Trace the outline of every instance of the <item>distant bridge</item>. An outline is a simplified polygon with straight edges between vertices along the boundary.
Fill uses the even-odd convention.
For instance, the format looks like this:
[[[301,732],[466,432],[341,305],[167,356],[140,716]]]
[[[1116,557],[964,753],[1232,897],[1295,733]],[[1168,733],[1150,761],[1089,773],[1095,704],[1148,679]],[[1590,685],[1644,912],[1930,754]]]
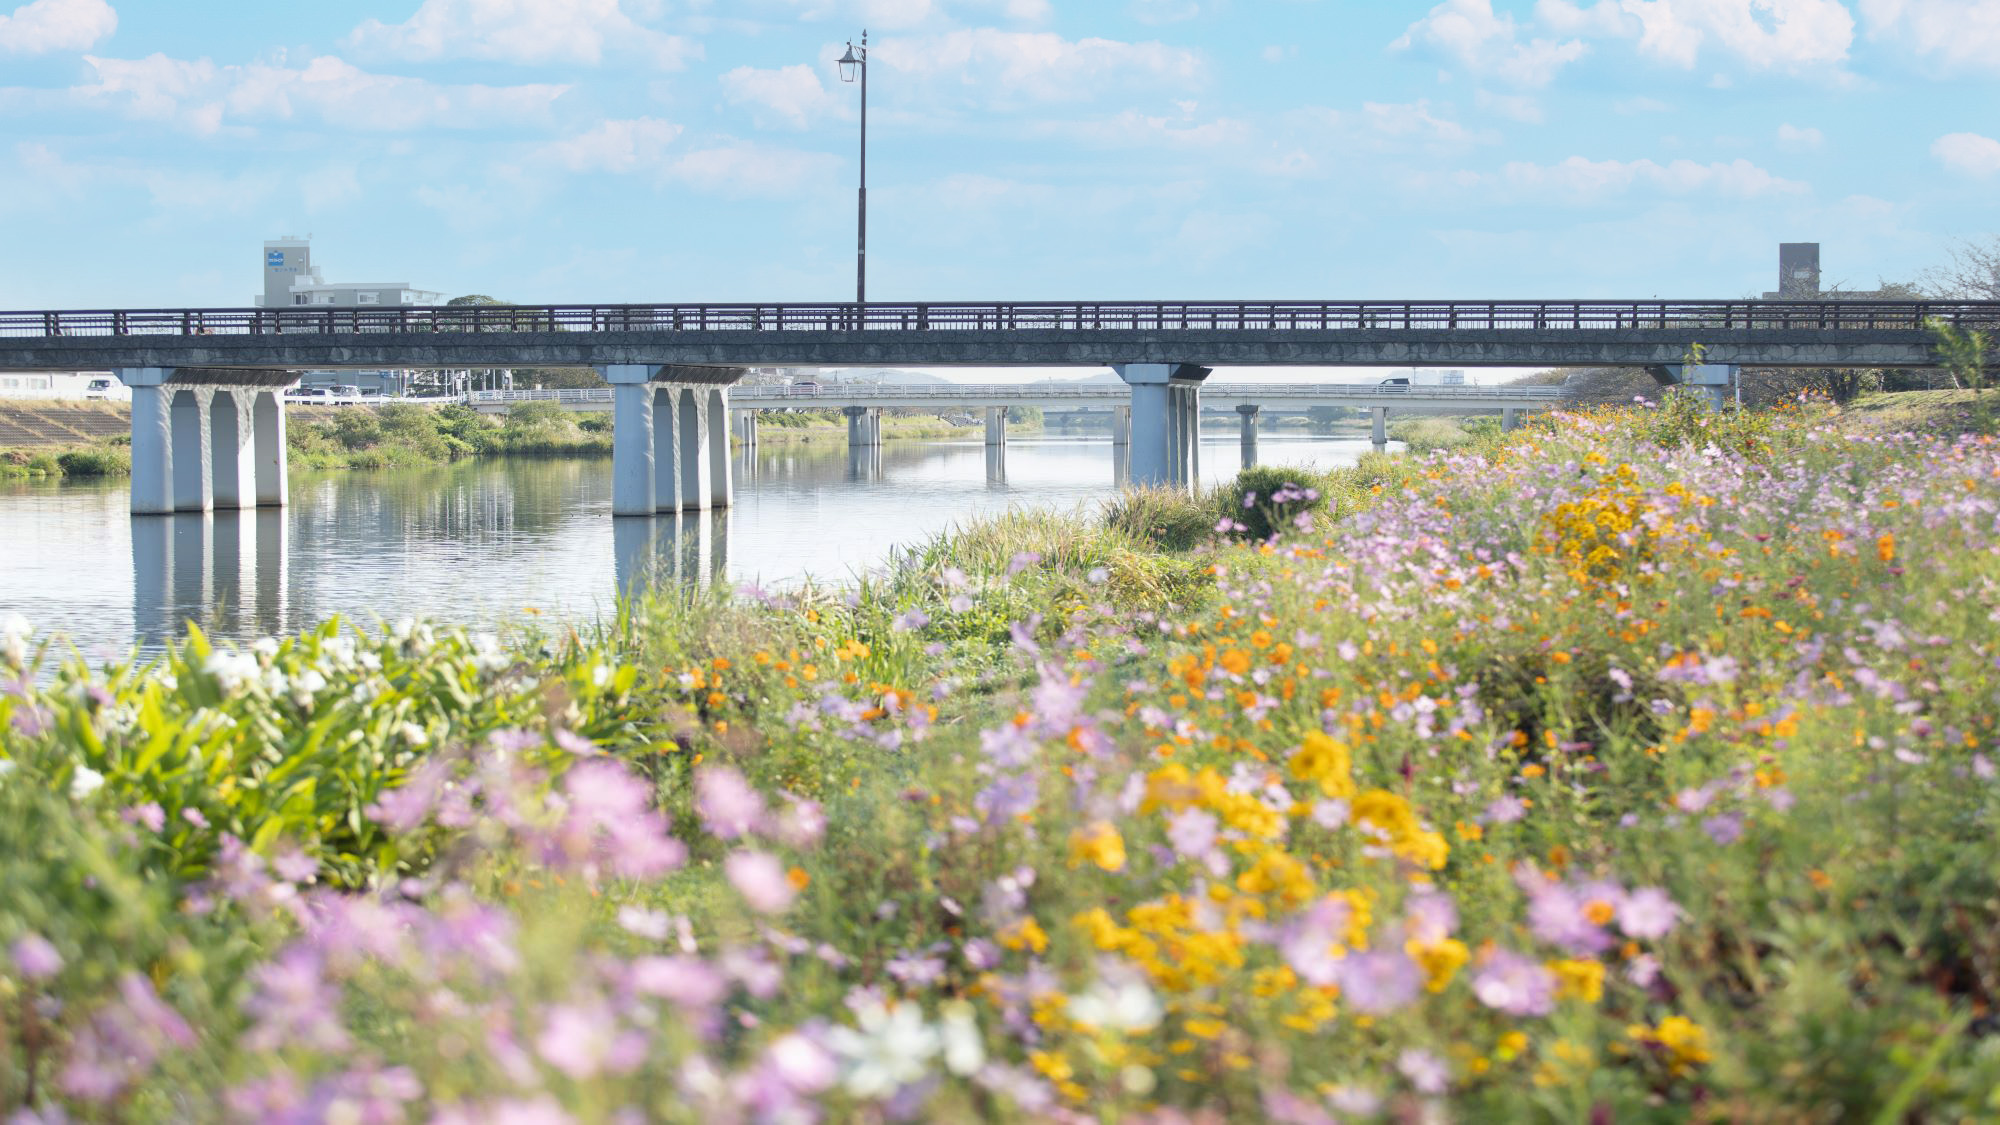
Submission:
[[[1035,383],[1009,384],[893,384],[831,383],[808,387],[736,384],[729,392],[732,409],[834,409],[852,407],[944,410],[952,408],[1027,405],[1055,408],[1111,408],[1130,404],[1130,388],[1122,383]],[[1203,408],[1230,410],[1243,405],[1297,411],[1319,406],[1362,408],[1395,408],[1400,412],[1482,412],[1541,408],[1563,401],[1566,393],[1557,386],[1497,387],[1366,384],[1206,383],[1201,390]],[[615,398],[612,387],[566,389],[473,391],[468,403],[485,412],[502,413],[516,403],[549,400],[579,410],[611,410]]]
[[[1189,486],[1198,472],[1196,431],[1203,385],[1212,366],[1645,366],[1666,381],[1700,383],[1715,397],[1736,367],[1923,367],[1935,365],[1931,323],[2000,328],[2000,301],[1511,301],[1005,302],[997,303],[608,305],[134,310],[0,312],[0,369],[114,370],[133,391],[133,510],[144,512],[285,503],[285,453],[281,389],[302,369],[592,366],[614,387],[614,512],[632,514],[726,504],[731,496],[726,441],[729,389],[747,366],[1110,366],[1120,374],[1129,405],[1117,411],[1135,483]],[[1335,386],[1312,402],[1370,407],[1380,446],[1388,408],[1436,410],[1446,388],[1370,389]],[[879,442],[880,400],[847,404],[851,441],[863,447]],[[1547,397],[1498,398],[1494,388],[1468,388],[1455,408],[1513,411]],[[988,399],[989,442],[994,436],[999,405]],[[1238,401],[1246,415],[1266,400]]]

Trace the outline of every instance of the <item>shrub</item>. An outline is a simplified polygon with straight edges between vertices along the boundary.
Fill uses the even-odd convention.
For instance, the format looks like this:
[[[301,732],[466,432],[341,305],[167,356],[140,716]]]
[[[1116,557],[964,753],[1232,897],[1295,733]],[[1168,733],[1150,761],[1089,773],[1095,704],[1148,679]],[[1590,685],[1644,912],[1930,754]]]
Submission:
[[[64,452],[57,459],[61,471],[65,476],[78,478],[129,475],[131,467],[128,441],[126,446],[103,445]]]
[[[1209,540],[1215,535],[1219,518],[1218,507],[1213,500],[1179,489],[1160,487],[1128,489],[1105,504],[1103,518],[1106,525],[1127,534],[1137,541],[1170,551],[1186,551]]]
[[[1237,525],[1237,534],[1256,541],[1266,540],[1282,528],[1304,529],[1310,526],[1313,514],[1325,509],[1324,475],[1315,471],[1276,466],[1259,466],[1243,470],[1218,493],[1222,515]]]
[[[326,426],[329,436],[341,447],[350,451],[362,450],[378,444],[383,439],[383,428],[374,411],[367,408],[350,406],[339,410]]]

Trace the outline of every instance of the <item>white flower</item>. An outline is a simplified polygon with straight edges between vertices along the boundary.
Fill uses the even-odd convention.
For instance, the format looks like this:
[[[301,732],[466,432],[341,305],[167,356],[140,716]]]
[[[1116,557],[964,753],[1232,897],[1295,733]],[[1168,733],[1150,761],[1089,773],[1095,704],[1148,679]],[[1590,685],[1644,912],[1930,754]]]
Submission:
[[[421,748],[427,746],[430,742],[427,732],[421,727],[411,722],[405,722],[400,725],[399,732],[402,739],[412,747]]]
[[[310,708],[317,693],[327,686],[326,678],[315,669],[308,668],[294,677],[291,682],[291,695],[294,703],[302,709]]]
[[[620,926],[635,935],[655,941],[664,941],[668,934],[672,919],[664,912],[628,905],[620,908],[617,913],[617,920]]]
[[[261,637],[252,643],[251,648],[256,655],[267,660],[275,657],[279,649],[279,643],[275,637]]]
[[[34,629],[26,619],[16,612],[0,614],[0,662],[16,669],[24,667],[27,654],[27,642]]]
[[[986,1060],[983,1039],[976,1024],[972,1005],[964,1000],[947,1003],[942,1011],[940,1030],[945,1067],[953,1074],[963,1076],[974,1074],[983,1066]]]
[[[1093,983],[1090,991],[1070,999],[1068,1014],[1073,1021],[1097,1028],[1126,1032],[1146,1032],[1157,1026],[1163,1014],[1159,1001],[1147,985],[1135,976],[1118,981],[1101,979]]]
[[[828,1045],[849,1064],[844,1084],[851,1093],[864,1098],[884,1098],[927,1074],[929,1061],[941,1051],[939,1033],[926,1022],[919,1006],[903,1000],[890,1009],[875,1001],[864,1005],[857,1011],[858,1028],[836,1027],[827,1033]]]
[[[354,637],[347,635],[337,635],[322,642],[321,649],[322,658],[330,662],[336,668],[343,669],[351,667],[355,663],[357,646]]]
[[[603,688],[611,679],[611,671],[605,664],[595,664],[591,670],[591,680],[594,687]]]
[[[471,636],[470,642],[474,664],[482,672],[491,673],[503,670],[511,664],[511,657],[502,649],[498,637],[491,633],[483,632]]]
[[[254,656],[238,652],[213,652],[204,665],[204,671],[216,680],[225,696],[232,697],[240,694],[260,675],[262,670]]]
[[[70,796],[76,800],[84,800],[103,786],[106,779],[102,774],[86,766],[78,765],[70,783]]]

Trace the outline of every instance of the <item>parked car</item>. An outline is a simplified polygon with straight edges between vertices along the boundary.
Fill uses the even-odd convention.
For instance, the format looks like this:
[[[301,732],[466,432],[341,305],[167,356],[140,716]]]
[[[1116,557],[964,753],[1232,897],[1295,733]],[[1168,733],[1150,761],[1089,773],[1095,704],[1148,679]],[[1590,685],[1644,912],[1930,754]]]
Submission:
[[[1411,386],[1411,379],[1407,377],[1391,377],[1382,379],[1380,385],[1385,387],[1390,386],[1407,387]]]
[[[86,385],[83,396],[87,399],[109,399],[115,396],[115,380],[111,378],[92,378]]]
[[[819,383],[810,380],[794,382],[788,385],[786,393],[790,395],[807,396],[816,396],[819,392]]]

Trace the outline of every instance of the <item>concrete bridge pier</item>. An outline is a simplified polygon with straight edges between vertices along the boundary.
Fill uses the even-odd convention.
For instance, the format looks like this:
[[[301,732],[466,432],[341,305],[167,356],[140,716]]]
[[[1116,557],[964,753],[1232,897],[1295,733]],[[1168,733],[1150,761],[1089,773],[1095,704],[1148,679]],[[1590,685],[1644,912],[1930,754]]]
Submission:
[[[881,407],[848,406],[842,409],[848,421],[848,440],[850,448],[880,447],[882,441],[881,432]]]
[[[1130,483],[1136,487],[1165,487],[1191,489],[1198,478],[1199,387],[1210,369],[1193,364],[1134,364],[1117,365],[1114,369],[1130,388]]]
[[[1502,430],[1510,432],[1519,428],[1519,413],[1517,408],[1508,407],[1503,409],[1502,416]]]
[[[649,516],[662,512],[700,511],[728,506],[733,496],[728,441],[729,400],[726,380],[734,376],[728,369],[623,364],[598,366],[599,374],[613,385],[613,513],[620,516]]]
[[[132,389],[131,512],[141,514],[283,506],[287,499],[285,426],[281,393],[292,378],[290,372],[148,367],[115,369],[119,380]]]
[[[1242,467],[1247,468],[1256,466],[1258,462],[1258,422],[1261,408],[1253,404],[1239,404],[1236,409],[1241,417],[1241,430],[1240,441]]]
[[[1117,405],[1112,409],[1112,453],[1114,473],[1114,486],[1121,488],[1129,484],[1132,412],[1130,405]]]
[[[1739,366],[1730,364],[1671,364],[1651,366],[1648,370],[1656,380],[1664,385],[1687,388],[1701,397],[1712,410],[1721,410],[1727,405],[1729,391],[1738,379]]]
[[[1387,432],[1388,407],[1371,407],[1372,423],[1372,430],[1371,439],[1374,451],[1380,453],[1385,452],[1388,439]]]
[[[758,412],[754,409],[742,409],[734,412],[735,423],[734,432],[736,437],[746,451],[753,451],[758,446]]]
[[[985,410],[985,443],[988,448],[1004,448],[1006,444],[1006,422],[1007,408],[1003,406],[987,406]]]

